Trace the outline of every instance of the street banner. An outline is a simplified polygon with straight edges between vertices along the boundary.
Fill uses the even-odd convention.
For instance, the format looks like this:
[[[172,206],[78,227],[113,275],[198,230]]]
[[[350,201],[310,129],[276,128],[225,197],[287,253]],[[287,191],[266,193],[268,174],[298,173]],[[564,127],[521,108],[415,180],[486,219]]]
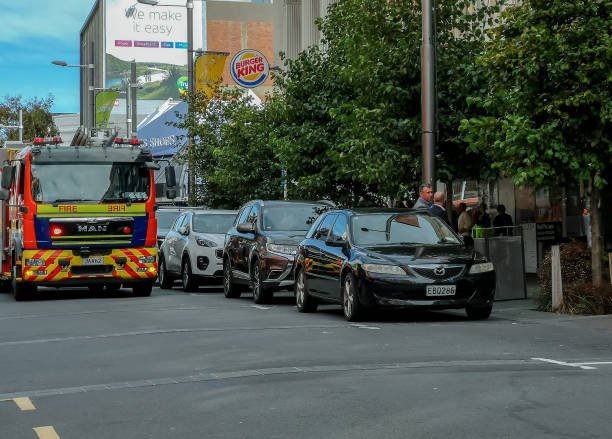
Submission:
[[[226,52],[216,52],[209,51],[205,52],[197,58],[195,66],[195,90],[199,93],[205,93],[208,99],[211,99],[218,89],[221,83],[225,62],[230,53]]]
[[[108,124],[111,113],[114,107],[115,100],[116,100],[119,92],[113,91],[102,91],[96,95],[95,103],[96,117],[96,122],[95,124],[97,128],[106,128]]]
[[[105,19],[105,88],[121,86],[125,77],[129,75],[131,62],[136,61],[138,83],[143,86],[136,91],[139,100],[165,100],[170,97],[179,99],[181,90],[177,86],[177,78],[187,74],[188,50],[187,38],[188,18],[185,0],[164,0],[155,5],[139,3],[135,0],[99,0],[104,3]],[[193,48],[204,47],[203,16],[203,8],[206,3],[197,0],[193,4]]]
[[[240,86],[246,88],[253,88],[263,84],[269,75],[269,63],[265,56],[260,52],[256,50],[247,49],[241,51],[234,56],[231,62],[230,71],[232,79]]]

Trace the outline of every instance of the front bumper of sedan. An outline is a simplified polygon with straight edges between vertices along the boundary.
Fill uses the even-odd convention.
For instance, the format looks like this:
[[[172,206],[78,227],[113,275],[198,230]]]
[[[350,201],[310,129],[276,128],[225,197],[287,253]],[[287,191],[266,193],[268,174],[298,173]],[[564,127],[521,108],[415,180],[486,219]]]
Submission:
[[[360,299],[365,306],[385,308],[392,307],[442,309],[491,306],[494,300],[495,292],[495,273],[492,271],[484,273],[472,275],[467,274],[459,278],[443,280],[437,280],[407,276],[371,275],[362,277],[360,284]],[[427,285],[443,286],[453,285],[457,288],[454,295],[430,297],[426,295]]]

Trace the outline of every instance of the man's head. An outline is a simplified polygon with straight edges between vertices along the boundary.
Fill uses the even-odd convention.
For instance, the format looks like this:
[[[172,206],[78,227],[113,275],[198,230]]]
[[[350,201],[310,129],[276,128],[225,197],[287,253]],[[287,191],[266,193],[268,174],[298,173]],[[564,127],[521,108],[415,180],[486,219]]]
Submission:
[[[432,202],[433,192],[432,185],[430,184],[421,184],[420,189],[419,196],[423,199],[428,202]]]
[[[461,204],[460,202],[458,209],[459,213],[461,213],[465,211],[466,211],[467,206],[466,205],[466,204],[462,202]]]
[[[433,197],[434,201],[435,204],[439,205],[444,206],[446,202],[446,197],[444,193],[445,192],[438,191],[437,193],[436,191]]]
[[[503,204],[499,204],[497,207],[497,212],[500,214],[504,214],[506,210],[505,206]]]
[[[486,212],[487,207],[486,203],[482,202],[479,206],[479,210],[482,212]]]

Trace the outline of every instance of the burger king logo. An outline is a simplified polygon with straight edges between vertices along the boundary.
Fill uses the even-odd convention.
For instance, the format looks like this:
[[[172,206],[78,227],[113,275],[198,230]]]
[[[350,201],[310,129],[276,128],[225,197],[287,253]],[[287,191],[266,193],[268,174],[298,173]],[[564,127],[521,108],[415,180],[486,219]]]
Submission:
[[[230,72],[233,80],[239,85],[246,88],[252,88],[260,85],[269,77],[269,63],[263,54],[255,50],[246,49],[241,51],[234,56],[231,62],[230,68]]]

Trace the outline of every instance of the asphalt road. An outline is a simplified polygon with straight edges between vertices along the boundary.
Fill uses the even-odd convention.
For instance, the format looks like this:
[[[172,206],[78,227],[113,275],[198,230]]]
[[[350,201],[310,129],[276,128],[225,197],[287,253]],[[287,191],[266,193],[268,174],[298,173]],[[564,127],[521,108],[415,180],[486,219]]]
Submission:
[[[8,295],[0,293],[0,439],[263,438],[267,439],[336,438],[611,438],[610,407],[612,391],[612,318],[558,316],[531,311],[524,301],[498,303],[488,321],[469,321],[462,312],[400,312],[377,314],[369,321],[355,325],[345,322],[339,307],[330,306],[310,315],[296,313],[292,297],[286,293],[267,306],[254,306],[248,294],[240,299],[225,299],[219,289],[210,288],[193,294],[155,289],[151,298],[130,298],[127,290],[109,297],[95,297],[81,290],[60,293],[48,289],[40,300],[17,303]]]

